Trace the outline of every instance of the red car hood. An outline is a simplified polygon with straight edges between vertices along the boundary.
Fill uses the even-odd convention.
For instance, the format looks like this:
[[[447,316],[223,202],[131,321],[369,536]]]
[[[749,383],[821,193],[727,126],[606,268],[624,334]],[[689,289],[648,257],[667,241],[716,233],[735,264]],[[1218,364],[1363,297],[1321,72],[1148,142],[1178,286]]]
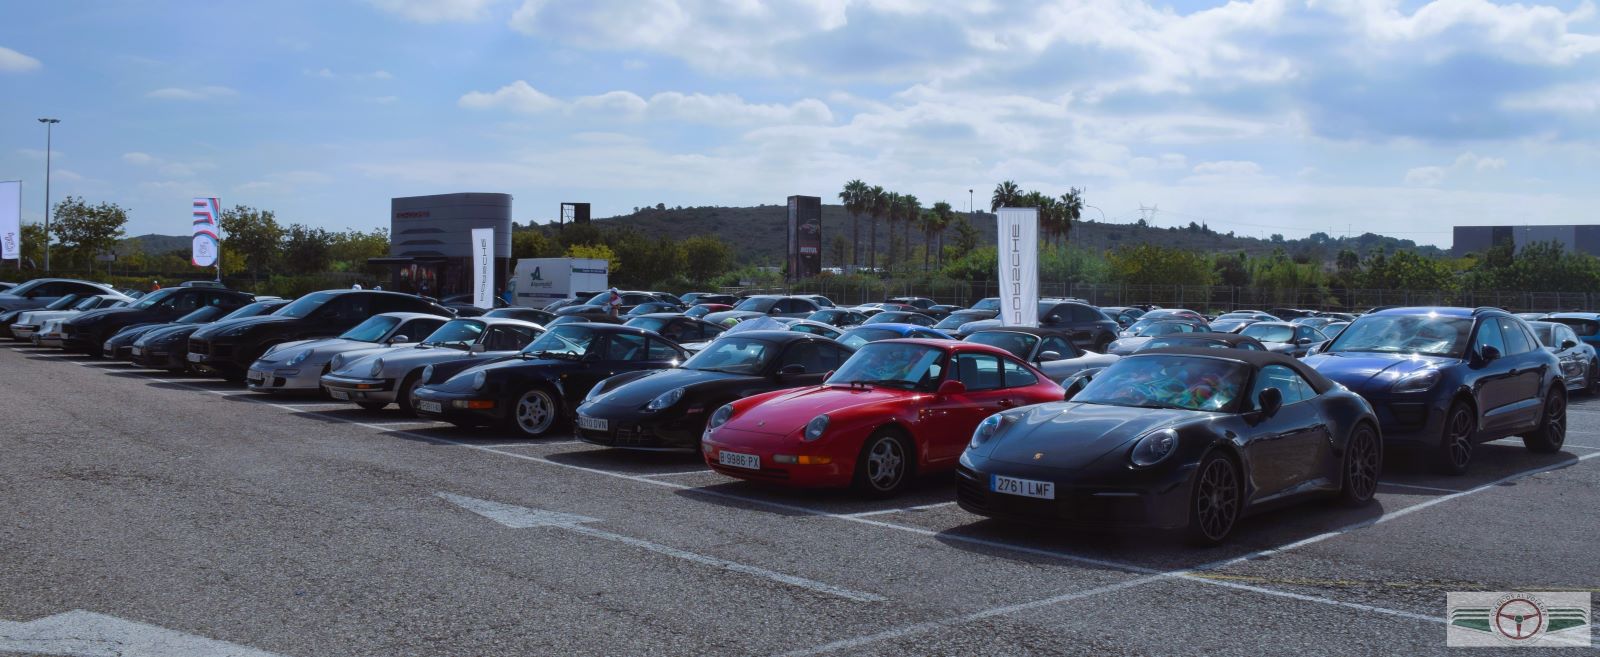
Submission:
[[[784,392],[738,414],[724,426],[736,431],[777,435],[786,435],[797,431],[819,414],[834,413],[847,409],[867,405],[894,402],[901,402],[922,396],[926,393],[883,387],[812,386]]]

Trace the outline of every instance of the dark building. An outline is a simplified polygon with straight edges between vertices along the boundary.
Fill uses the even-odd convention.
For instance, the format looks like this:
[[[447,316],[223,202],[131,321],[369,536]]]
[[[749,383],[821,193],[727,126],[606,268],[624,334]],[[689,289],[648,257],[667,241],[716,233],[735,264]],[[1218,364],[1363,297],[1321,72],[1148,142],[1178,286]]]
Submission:
[[[424,292],[429,296],[439,297],[470,292],[472,283],[471,250],[471,231],[477,228],[489,228],[495,231],[494,262],[495,290],[503,289],[510,263],[512,223],[511,216],[512,198],[509,194],[491,193],[456,193],[391,199],[390,253],[388,257],[370,259],[369,263],[395,266],[390,289],[411,292]]]
[[[821,228],[821,198],[813,196],[789,196],[788,201],[788,219],[787,223],[788,245],[787,250],[788,274],[790,281],[812,277],[820,273],[822,241]]]
[[[1561,244],[1566,251],[1600,256],[1600,225],[1524,225],[1520,226],[1455,226],[1453,234],[1452,254],[1457,256],[1483,252],[1496,245],[1505,244],[1519,251],[1531,244],[1543,242],[1555,242]]]

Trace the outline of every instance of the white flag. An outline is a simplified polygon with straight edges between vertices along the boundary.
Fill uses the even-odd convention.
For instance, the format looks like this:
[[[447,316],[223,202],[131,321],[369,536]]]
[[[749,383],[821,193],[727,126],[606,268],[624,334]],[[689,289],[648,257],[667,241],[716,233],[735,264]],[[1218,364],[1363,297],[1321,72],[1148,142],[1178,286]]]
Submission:
[[[1001,309],[1000,318],[1004,326],[1038,326],[1038,216],[1036,208],[1000,208],[997,213],[999,233],[999,272]]]
[[[220,203],[218,198],[199,197],[192,200],[192,223],[193,227],[192,250],[192,263],[199,267],[210,267],[215,265],[219,256],[221,236],[218,221],[220,210]]]
[[[21,207],[21,181],[0,181],[0,259],[21,259],[21,238],[20,229]]]
[[[476,228],[471,231],[473,262],[473,306],[485,309],[493,308],[494,286],[493,269],[495,238],[493,228]]]

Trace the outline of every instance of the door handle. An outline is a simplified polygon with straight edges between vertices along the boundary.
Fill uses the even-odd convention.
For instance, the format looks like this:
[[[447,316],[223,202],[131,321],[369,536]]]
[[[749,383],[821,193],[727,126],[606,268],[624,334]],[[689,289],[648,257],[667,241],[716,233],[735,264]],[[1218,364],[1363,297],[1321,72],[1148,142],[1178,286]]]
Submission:
[[[999,401],[998,405],[1002,408],[1010,408],[1015,406],[1019,403],[1014,400],[1010,399],[1005,399],[1000,401]]]

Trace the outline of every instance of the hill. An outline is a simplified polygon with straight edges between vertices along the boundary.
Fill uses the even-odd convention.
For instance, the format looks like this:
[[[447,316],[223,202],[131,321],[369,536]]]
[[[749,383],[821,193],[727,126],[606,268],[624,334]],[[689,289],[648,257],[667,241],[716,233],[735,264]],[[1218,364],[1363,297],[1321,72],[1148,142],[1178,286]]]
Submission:
[[[1321,232],[1302,239],[1264,239],[1217,232],[1199,224],[1166,227],[1084,221],[1075,222],[1068,243],[1098,251],[1142,243],[1214,253],[1247,253],[1253,256],[1270,254],[1280,248],[1302,262],[1331,261],[1341,249],[1350,248],[1363,256],[1382,247],[1387,252],[1411,249],[1424,256],[1439,257],[1446,253],[1434,246],[1419,246],[1415,242],[1369,233],[1349,238],[1335,238]],[[773,266],[783,261],[786,244],[787,205],[763,205],[751,207],[642,208],[634,213],[595,220],[597,226],[631,229],[651,238],[668,237],[679,238],[703,234],[715,235],[733,246],[740,262]],[[830,246],[835,235],[851,236],[850,218],[841,205],[824,205],[822,209],[824,266],[833,266]],[[970,219],[984,245],[996,243],[995,215],[979,211]],[[880,220],[878,227],[878,248],[881,253],[888,248],[888,225]],[[860,218],[860,230],[863,253],[871,239],[867,217]],[[913,228],[912,242],[919,252],[923,237]],[[949,246],[955,231],[951,230],[944,240]],[[897,235],[904,227],[895,225]]]
[[[118,240],[117,252],[122,253],[131,248],[136,248],[144,253],[151,254],[162,254],[174,251],[181,251],[188,253],[191,248],[192,238],[188,236],[174,236],[154,234],[147,234]]]

